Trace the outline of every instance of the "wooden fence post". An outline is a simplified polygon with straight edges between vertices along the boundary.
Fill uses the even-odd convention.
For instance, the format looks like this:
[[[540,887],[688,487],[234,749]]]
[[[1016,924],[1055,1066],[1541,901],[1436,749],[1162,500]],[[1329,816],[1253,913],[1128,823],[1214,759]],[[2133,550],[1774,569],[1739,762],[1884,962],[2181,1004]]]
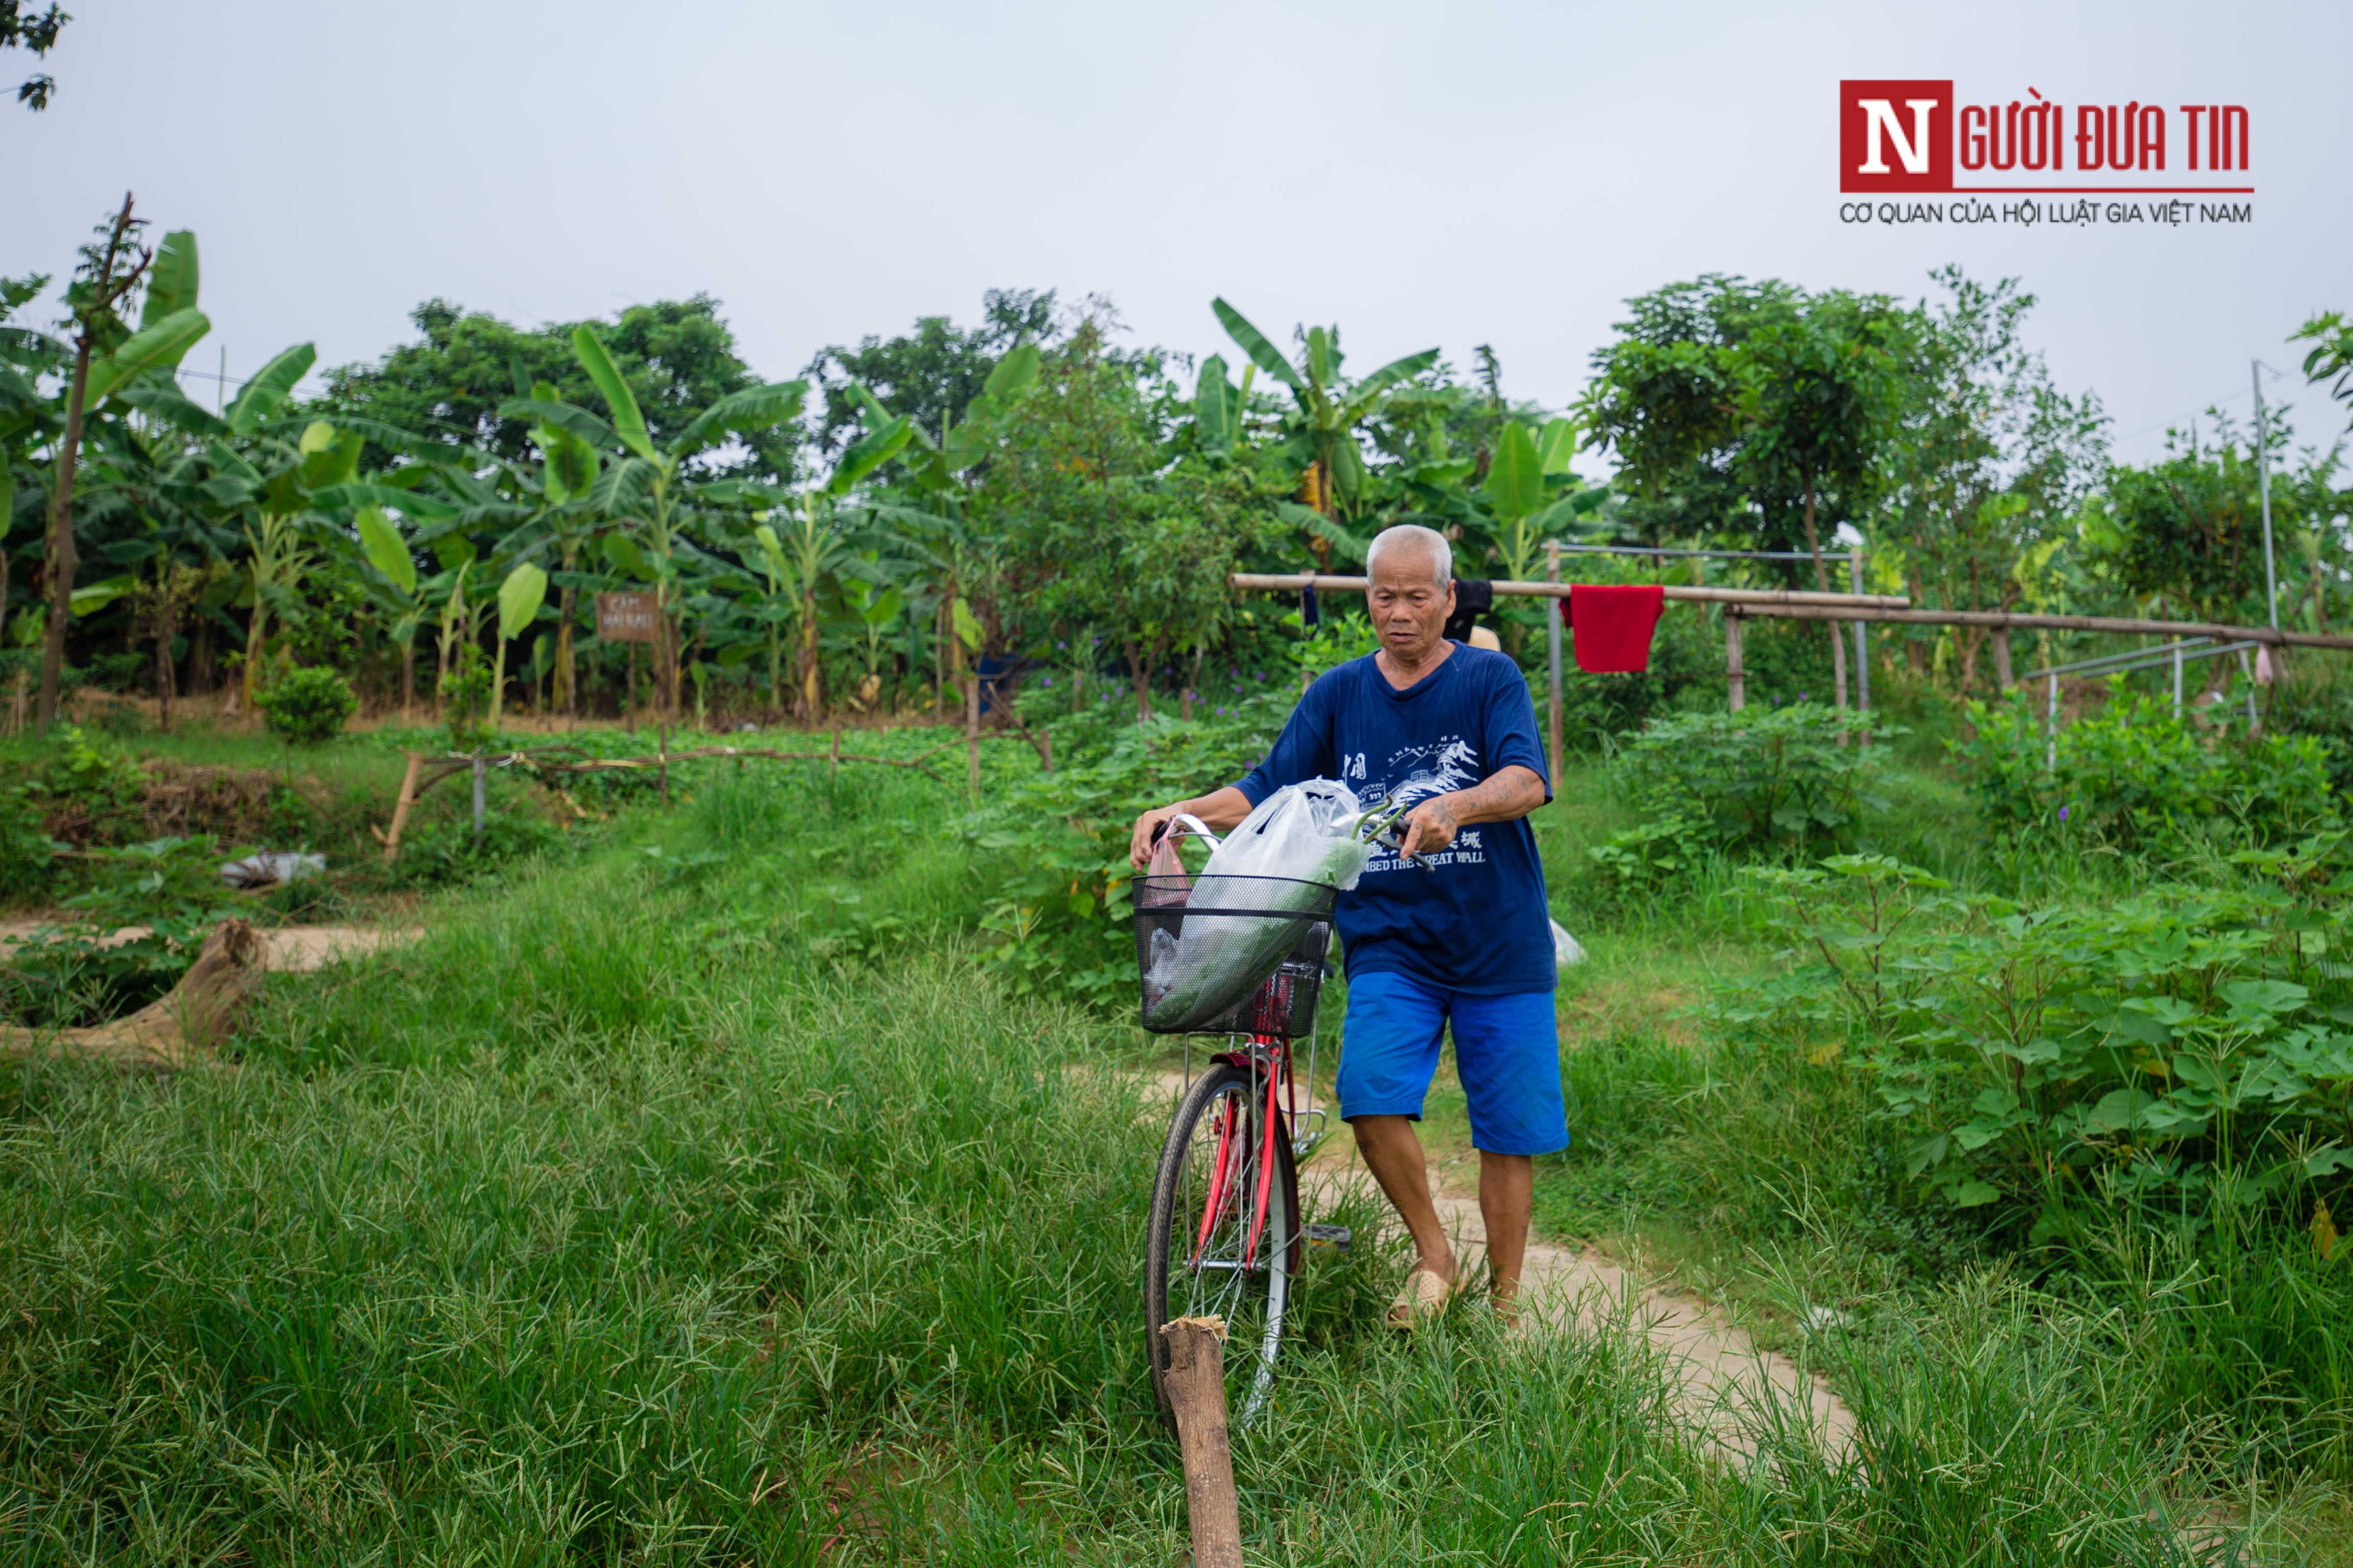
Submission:
[[[389,830],[385,838],[383,858],[385,865],[394,864],[406,821],[413,805],[417,783],[424,759],[422,753],[406,751],[406,766],[396,802]]]
[[[973,805],[977,805],[980,795],[979,730],[980,677],[976,668],[966,678],[966,736],[968,795]]]
[[[1562,686],[1564,668],[1560,609],[1562,602],[1546,602],[1549,683],[1547,711],[1548,724],[1548,756],[1553,788],[1558,791],[1562,772],[1563,724]],[[1557,541],[1547,542],[1547,583],[1558,584],[1560,569],[1560,549]]]
[[[1742,617],[1736,607],[1727,605],[1725,616],[1728,699],[1728,711],[1738,712],[1745,707],[1745,671],[1743,662]]]
[[[1176,1422],[1185,1472],[1193,1568],[1242,1568],[1237,1492],[1233,1481],[1220,1347],[1226,1331],[1221,1319],[1187,1317],[1163,1326],[1159,1331],[1170,1355],[1164,1383]]]

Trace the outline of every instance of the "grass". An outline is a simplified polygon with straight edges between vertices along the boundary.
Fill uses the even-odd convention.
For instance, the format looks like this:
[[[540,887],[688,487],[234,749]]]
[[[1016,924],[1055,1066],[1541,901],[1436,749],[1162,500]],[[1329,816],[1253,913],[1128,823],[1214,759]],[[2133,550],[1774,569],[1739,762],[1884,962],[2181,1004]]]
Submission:
[[[1127,1022],[1009,992],[976,925],[989,879],[949,834],[962,793],[902,770],[732,769],[680,770],[671,812],[617,801],[608,821],[424,897],[419,943],[272,987],[227,1067],[156,1082],[50,1064],[0,1074],[0,1563],[1176,1563],[1185,1550],[1182,1479],[1143,1373],[1137,1242],[1159,1131],[1124,1091],[1072,1093],[1073,1068],[1150,1058]],[[1252,1561],[2104,1565],[2324,1561],[2347,1540],[2337,1491],[2233,1466],[2227,1422],[2193,1418],[2179,1371],[2229,1349],[2167,1342],[2216,1321],[2117,1286],[2167,1268],[2136,1256],[2073,1296],[1901,1199],[1837,1063],[1744,1057],[1715,1037],[1696,1005],[1770,963],[1771,933],[1727,867],[1708,868],[1656,909],[1581,908],[1580,849],[1627,820],[1599,769],[1580,769],[1541,828],[1560,910],[1593,953],[1560,994],[1576,1147],[1541,1173],[1539,1224],[1556,1237],[1609,1237],[1755,1313],[1828,1373],[1862,1423],[1858,1449],[1839,1454],[1772,1407],[1736,1412],[1736,1463],[1639,1335],[1504,1339],[1475,1310],[1406,1343],[1376,1328],[1401,1261],[1363,1206],[1332,1215],[1366,1238],[1345,1256],[1314,1251],[1275,1412],[1234,1442]],[[1950,803],[1926,773],[1898,808],[1926,840]],[[1030,765],[1021,747],[997,745],[991,777]]]

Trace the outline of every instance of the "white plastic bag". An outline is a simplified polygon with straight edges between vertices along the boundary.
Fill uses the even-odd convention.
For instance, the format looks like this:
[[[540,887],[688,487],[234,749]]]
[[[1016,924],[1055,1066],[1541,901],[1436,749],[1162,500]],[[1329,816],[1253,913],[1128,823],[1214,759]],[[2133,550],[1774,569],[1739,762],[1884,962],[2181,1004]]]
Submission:
[[[1556,919],[1550,922],[1556,963],[1557,968],[1566,968],[1583,963],[1587,955],[1582,946]]]
[[[1314,888],[1353,889],[1369,856],[1369,847],[1355,835],[1363,810],[1345,784],[1320,779],[1285,787],[1271,795],[1221,842],[1192,889],[1187,910],[1224,913],[1187,913],[1176,939],[1161,928],[1152,933],[1145,988],[1146,1026],[1164,1031],[1195,1027],[1227,1012],[1265,979],[1303,933],[1301,921],[1256,914],[1280,915],[1319,907],[1324,900]]]

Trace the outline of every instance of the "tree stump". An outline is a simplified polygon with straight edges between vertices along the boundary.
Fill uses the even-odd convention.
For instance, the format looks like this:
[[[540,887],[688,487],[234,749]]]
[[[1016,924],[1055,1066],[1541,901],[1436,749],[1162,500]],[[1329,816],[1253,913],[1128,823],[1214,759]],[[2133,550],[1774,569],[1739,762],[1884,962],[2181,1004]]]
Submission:
[[[88,1027],[50,1029],[0,1025],[0,1056],[24,1056],[50,1052],[111,1060],[125,1068],[178,1071],[213,1050],[234,1032],[239,1016],[265,975],[263,938],[248,921],[233,920],[223,922],[206,941],[195,963],[168,994],[136,1012],[106,1024]]]
[[[1222,1319],[1187,1317],[1166,1325],[1159,1331],[1170,1356],[1163,1382],[1176,1422],[1186,1478],[1193,1568],[1242,1568],[1237,1496],[1232,1472],[1221,1356],[1225,1328]]]

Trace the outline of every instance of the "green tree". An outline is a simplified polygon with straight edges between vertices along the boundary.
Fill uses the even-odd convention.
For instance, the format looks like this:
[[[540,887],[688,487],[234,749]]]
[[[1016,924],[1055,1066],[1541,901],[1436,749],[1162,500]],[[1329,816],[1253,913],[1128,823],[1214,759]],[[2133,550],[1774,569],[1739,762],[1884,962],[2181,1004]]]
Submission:
[[[20,47],[36,58],[43,58],[54,47],[64,26],[73,18],[54,3],[37,14],[22,0],[0,0],[0,50]],[[36,112],[46,109],[55,89],[54,79],[45,73],[37,73],[20,84],[16,90],[17,100]]]
[[[718,398],[690,419],[666,444],[659,444],[619,367],[595,330],[584,325],[574,330],[571,342],[578,363],[612,415],[611,424],[573,402],[535,397],[511,398],[499,406],[500,417],[565,430],[611,459],[595,484],[590,500],[606,516],[635,526],[643,540],[640,560],[656,595],[661,641],[656,647],[657,699],[664,713],[678,711],[679,647],[672,613],[680,599],[682,530],[699,507],[737,498],[741,486],[704,477],[704,456],[729,442],[773,439],[798,416],[807,384],[801,381],[741,388]],[[895,439],[905,440],[903,420]]]
[[[2021,328],[2036,300],[2010,279],[1988,287],[1948,267],[1934,274],[1944,298],[1923,303],[1906,377],[1908,396],[1885,463],[1885,502],[1880,537],[1894,547],[1915,601],[1923,606],[2010,610],[2029,592],[2031,565],[2073,533],[2076,510],[2105,472],[2105,416],[2094,395],[2070,397],[2053,387],[2041,354],[2025,346]],[[1963,689],[1970,688],[1989,628],[1955,627]]]
[[[1353,518],[1367,485],[1361,442],[1367,426],[1381,415],[1388,393],[1436,364],[1440,352],[1434,348],[1398,359],[1353,384],[1342,376],[1343,356],[1337,326],[1306,329],[1297,365],[1289,362],[1256,327],[1220,297],[1211,307],[1227,331],[1259,370],[1288,388],[1292,400],[1280,426],[1282,451],[1299,479],[1298,504],[1335,525]],[[1335,531],[1343,541],[1353,537],[1295,513],[1285,514],[1307,528],[1319,563],[1328,568]],[[1197,406],[1206,395],[1224,404],[1222,392],[1197,395]]]
[[[2290,338],[2290,342],[2312,342],[2315,345],[2306,355],[2302,367],[2310,384],[2330,382],[2332,398],[2348,404],[2348,413],[2353,413],[2353,321],[2348,321],[2343,312],[2334,311],[2314,315]]]
[[[712,297],[699,294],[688,300],[628,307],[611,321],[551,324],[528,331],[440,299],[427,300],[410,314],[423,341],[393,349],[375,365],[349,364],[327,371],[328,391],[308,413],[352,426],[360,417],[483,450],[517,466],[536,461],[531,416],[507,411],[515,399],[530,397],[533,383],[550,383],[557,400],[588,410],[611,426],[620,417],[607,393],[587,372],[574,349],[574,337],[583,327],[596,334],[654,445],[667,447],[719,400],[759,386]],[[787,432],[763,429],[739,433],[737,444],[701,450],[687,470],[691,478],[760,477],[783,484],[793,479],[796,441]],[[375,467],[390,454],[370,451],[367,466]]]
[[[1015,626],[1036,639],[1100,635],[1119,649],[1130,671],[1139,721],[1152,716],[1151,676],[1172,654],[1204,647],[1231,600],[1225,582],[1238,553],[1271,524],[1271,509],[1246,469],[1165,462],[1161,406],[1172,395],[1165,384],[1139,380],[1134,365],[1108,356],[1103,325],[1091,317],[1045,361],[1038,384],[1007,416],[1004,449],[989,466],[975,503],[981,518],[1001,542],[999,601],[1021,607]]]
[[[2169,431],[2167,458],[2142,468],[2118,466],[2108,473],[2104,493],[2084,510],[2083,530],[2085,541],[2135,594],[2161,595],[2176,612],[2199,619],[2259,625],[2267,620],[2259,475],[2253,441],[2240,442],[2235,426],[2219,411],[2209,411],[2215,433],[2211,442]],[[2290,428],[2275,412],[2268,421],[2273,468],[2271,498],[2275,536],[2289,539],[2306,528],[2320,529],[2346,509],[2333,484],[2338,457],[2307,452],[2301,462],[2289,462]]]
[[[1052,331],[1056,298],[1052,290],[990,289],[984,294],[981,324],[962,330],[945,316],[920,318],[908,334],[886,340],[869,335],[854,349],[834,344],[817,353],[803,374],[823,395],[816,447],[824,457],[836,456],[866,429],[863,392],[892,415],[905,416],[915,428],[935,437],[983,395],[995,364],[1016,346],[1045,341]]]

